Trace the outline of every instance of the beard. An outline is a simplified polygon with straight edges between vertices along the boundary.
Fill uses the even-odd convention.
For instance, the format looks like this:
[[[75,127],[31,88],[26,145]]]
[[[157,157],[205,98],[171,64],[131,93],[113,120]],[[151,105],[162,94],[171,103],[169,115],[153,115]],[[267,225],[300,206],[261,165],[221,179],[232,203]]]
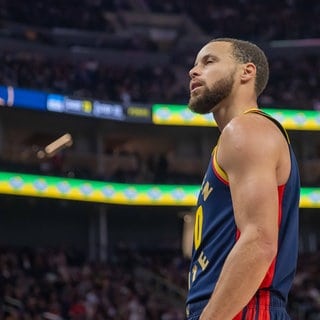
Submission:
[[[234,82],[234,76],[235,72],[227,77],[223,78],[219,80],[214,84],[210,88],[206,86],[202,89],[204,90],[202,94],[194,97],[191,96],[188,105],[189,109],[193,112],[200,114],[206,114],[212,111],[212,109],[216,106],[222,101],[229,96],[232,91],[233,86]]]

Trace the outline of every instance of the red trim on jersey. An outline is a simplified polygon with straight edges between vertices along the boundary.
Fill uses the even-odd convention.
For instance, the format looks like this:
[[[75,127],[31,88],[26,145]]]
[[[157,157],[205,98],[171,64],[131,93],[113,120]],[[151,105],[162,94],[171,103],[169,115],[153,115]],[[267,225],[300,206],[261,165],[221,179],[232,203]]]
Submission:
[[[247,312],[246,320],[247,319],[249,320],[253,319],[257,319],[257,315],[258,317],[259,315],[259,308],[258,303],[259,305],[259,300],[257,295],[255,295],[251,300],[248,305]],[[258,315],[257,314],[258,312]]]
[[[247,307],[246,312],[245,319],[247,320],[251,320],[256,319],[256,314],[257,308],[256,297],[254,297],[249,303]]]
[[[275,271],[277,256],[276,256],[272,262],[263,281],[260,286],[260,288],[266,288],[271,286],[273,279]],[[285,187],[285,185],[280,185],[282,186],[278,186],[278,226],[280,227],[281,222],[282,218],[282,206],[283,198]]]
[[[240,235],[241,233],[239,229],[237,229],[236,232],[236,242],[240,237]]]
[[[231,320],[242,320],[243,316],[243,311],[241,311]]]
[[[257,320],[269,320],[271,319],[270,312],[270,307],[269,309],[270,303],[270,291],[260,291],[259,294],[259,299],[260,311]]]
[[[245,319],[247,320],[251,320],[256,319],[256,309],[254,308],[248,308],[246,314]]]
[[[285,185],[282,185],[278,187],[278,196],[279,202],[278,206],[279,206],[278,216],[279,220],[278,221],[278,225],[280,226],[282,219],[282,209],[283,199],[285,187]]]
[[[215,159],[214,161],[215,155],[215,153],[212,158],[211,164],[212,166],[212,168],[216,176],[220,181],[226,185],[229,185],[229,181],[228,181],[221,176],[218,171],[215,165]]]

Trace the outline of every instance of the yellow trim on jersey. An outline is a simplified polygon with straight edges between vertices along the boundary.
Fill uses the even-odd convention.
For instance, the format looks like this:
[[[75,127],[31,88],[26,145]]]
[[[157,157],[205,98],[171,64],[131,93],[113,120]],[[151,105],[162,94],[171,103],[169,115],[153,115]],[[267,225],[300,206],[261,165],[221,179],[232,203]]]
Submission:
[[[219,177],[227,183],[229,182],[227,173],[220,167],[218,163],[216,157],[217,159],[217,146],[216,146],[213,151],[213,164],[214,170],[219,176]]]
[[[258,108],[254,107],[252,108],[251,108],[243,112],[243,114],[246,114],[252,112],[256,112],[256,111],[260,112],[260,110]]]

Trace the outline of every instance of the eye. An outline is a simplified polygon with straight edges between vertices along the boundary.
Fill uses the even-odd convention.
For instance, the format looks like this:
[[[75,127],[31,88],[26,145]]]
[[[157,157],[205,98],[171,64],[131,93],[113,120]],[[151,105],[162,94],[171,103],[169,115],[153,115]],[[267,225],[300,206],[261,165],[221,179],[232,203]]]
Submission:
[[[206,65],[215,63],[217,60],[212,57],[207,57],[209,58],[205,59],[204,64]]]

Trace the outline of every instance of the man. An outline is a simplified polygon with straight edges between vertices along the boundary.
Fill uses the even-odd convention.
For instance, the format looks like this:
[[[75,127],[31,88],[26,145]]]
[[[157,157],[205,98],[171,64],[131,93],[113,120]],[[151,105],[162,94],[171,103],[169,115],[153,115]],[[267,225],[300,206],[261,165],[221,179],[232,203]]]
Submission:
[[[298,251],[298,211],[300,184],[298,167],[286,132],[279,123],[258,109],[257,99],[267,84],[269,73],[268,62],[262,50],[252,43],[236,39],[220,38],[207,43],[197,55],[194,66],[190,71],[190,96],[189,107],[192,111],[202,114],[212,112],[221,134],[217,145],[214,149],[199,195],[196,214],[192,258],[189,276],[189,291],[187,299],[187,316],[189,320],[274,319],[290,319],[285,309],[288,293],[294,276]]]

